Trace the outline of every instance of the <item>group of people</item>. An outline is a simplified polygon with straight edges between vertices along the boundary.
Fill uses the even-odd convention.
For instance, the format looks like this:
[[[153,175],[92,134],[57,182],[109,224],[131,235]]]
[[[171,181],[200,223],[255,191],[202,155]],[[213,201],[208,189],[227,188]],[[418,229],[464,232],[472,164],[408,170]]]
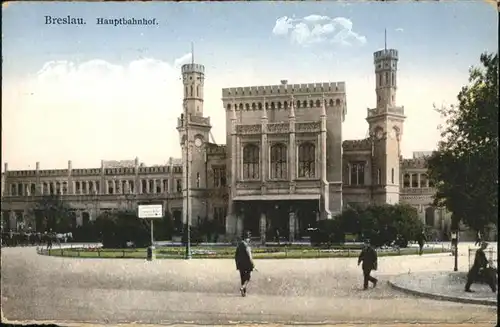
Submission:
[[[488,242],[481,242],[480,247],[476,252],[474,263],[468,274],[465,289],[466,292],[473,292],[470,287],[474,283],[483,281],[487,283],[494,293],[497,289],[497,270],[487,259],[484,251],[488,246]],[[241,296],[245,297],[247,293],[247,288],[250,281],[252,272],[256,270],[250,245],[250,236],[248,233],[238,244],[236,249],[235,256],[236,269],[239,271],[241,284],[240,289]],[[377,270],[378,266],[378,257],[375,248],[370,244],[370,240],[365,240],[363,248],[358,258],[358,266],[361,265],[363,276],[363,289],[367,290],[371,282],[375,288],[378,280],[371,275],[372,271]],[[421,255],[425,240],[425,236],[417,238]]]
[[[43,233],[39,232],[29,232],[22,231],[18,232],[10,231],[1,233],[1,242],[2,246],[10,247],[21,246],[41,246],[46,244],[48,249],[52,248],[52,244],[55,243],[67,242],[67,241],[72,239],[72,233],[58,234],[51,230]]]
[[[239,271],[241,284],[240,289],[241,296],[245,297],[247,293],[247,288],[250,281],[252,272],[256,270],[250,245],[250,235],[247,233],[243,239],[238,244],[236,248],[235,257],[236,269]],[[372,270],[377,270],[378,264],[378,258],[376,250],[371,245],[369,240],[365,240],[363,248],[358,258],[358,266],[361,265],[363,276],[363,289],[367,290],[370,282],[376,287],[378,280],[371,275]]]

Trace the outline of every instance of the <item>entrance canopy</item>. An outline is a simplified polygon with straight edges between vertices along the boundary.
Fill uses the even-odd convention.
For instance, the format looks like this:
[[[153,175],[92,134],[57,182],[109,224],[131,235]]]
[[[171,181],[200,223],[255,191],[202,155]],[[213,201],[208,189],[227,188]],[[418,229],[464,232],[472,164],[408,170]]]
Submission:
[[[294,201],[303,200],[320,200],[320,194],[267,194],[265,195],[251,195],[237,196],[232,200],[237,201],[283,201],[290,200]]]

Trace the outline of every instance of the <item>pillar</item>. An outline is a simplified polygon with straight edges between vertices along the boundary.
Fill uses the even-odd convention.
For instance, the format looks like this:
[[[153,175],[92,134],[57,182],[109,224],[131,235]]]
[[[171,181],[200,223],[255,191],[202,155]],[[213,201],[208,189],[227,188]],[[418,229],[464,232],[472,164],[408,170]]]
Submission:
[[[266,242],[267,226],[266,217],[266,213],[264,212],[262,212],[260,218],[260,233],[261,243],[264,245]]]
[[[78,226],[82,226],[83,224],[83,217],[82,212],[81,210],[77,210],[76,215],[76,225]]]
[[[109,182],[107,179],[104,184],[105,187],[104,194],[109,194]]]
[[[295,241],[296,221],[295,223],[296,218],[295,216],[295,212],[290,212],[289,215],[289,242],[293,242]]]
[[[242,236],[243,234],[243,213],[237,213],[236,216],[236,235],[238,236]]]
[[[418,184],[418,188],[421,188],[421,175],[419,172],[417,175]]]
[[[156,194],[157,186],[157,179],[154,179],[153,182],[153,189],[151,193]]]

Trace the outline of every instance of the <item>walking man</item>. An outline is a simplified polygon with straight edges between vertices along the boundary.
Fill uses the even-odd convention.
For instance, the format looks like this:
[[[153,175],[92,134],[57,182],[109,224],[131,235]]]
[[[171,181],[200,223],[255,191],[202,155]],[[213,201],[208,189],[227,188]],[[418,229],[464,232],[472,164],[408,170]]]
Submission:
[[[250,238],[248,233],[245,234],[245,239],[241,240],[238,245],[236,249],[235,257],[236,269],[240,272],[240,276],[241,284],[240,291],[242,296],[245,297],[247,290],[247,286],[251,278],[251,273],[255,268],[253,260],[250,245],[249,247]]]
[[[417,236],[417,240],[419,247],[419,255],[422,255],[423,251],[423,248],[426,241],[427,240],[425,235],[425,231],[424,230]]]
[[[481,244],[482,240],[482,236],[480,231],[477,231],[476,238],[475,246],[477,246]]]
[[[372,270],[377,270],[377,254],[374,248],[370,244],[370,240],[365,240],[364,247],[359,256],[358,261],[358,267],[362,261],[363,278],[364,276],[363,288],[365,291],[368,287],[368,282],[372,282],[375,289],[378,280],[370,275]]]
[[[467,281],[465,287],[465,292],[474,292],[469,288],[474,282],[478,282],[482,277],[488,284],[493,292],[496,292],[496,276],[495,269],[488,267],[488,261],[484,252],[488,245],[488,242],[482,242],[479,249],[476,252],[474,261],[473,265],[470,270],[467,277]]]

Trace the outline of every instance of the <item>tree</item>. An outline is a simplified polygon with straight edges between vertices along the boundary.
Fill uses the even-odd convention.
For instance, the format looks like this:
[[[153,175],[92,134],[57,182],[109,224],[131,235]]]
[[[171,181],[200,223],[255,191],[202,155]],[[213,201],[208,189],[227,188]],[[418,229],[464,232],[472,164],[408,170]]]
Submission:
[[[343,233],[349,233],[354,234],[365,239],[370,239],[372,243],[376,246],[387,244],[395,240],[398,234],[408,241],[416,238],[418,234],[422,232],[424,226],[419,217],[416,209],[409,205],[405,204],[398,204],[394,205],[384,204],[381,205],[370,205],[366,207],[355,207],[346,209],[336,218]],[[338,230],[337,234],[342,234]]]
[[[429,176],[436,186],[437,191],[434,197],[434,204],[445,208],[452,213],[453,220],[452,224],[457,227],[460,221],[476,230],[483,230],[485,226],[491,223],[496,224],[498,211],[498,60],[498,54],[489,54],[483,53],[480,58],[481,66],[470,69],[469,85],[464,86],[457,96],[458,104],[436,109],[446,120],[446,125],[440,129],[442,139],[436,152],[428,160]]]
[[[41,220],[46,230],[51,230],[55,232],[68,232],[73,223],[70,208],[58,195],[46,195],[38,199],[31,210],[35,216],[41,216]]]
[[[115,212],[105,212],[98,217],[94,225],[97,231],[101,236],[101,240],[104,248],[123,248],[127,247],[127,242],[133,242],[138,247],[144,247],[149,245],[150,241],[150,225],[143,219],[138,218],[135,211],[117,211]]]

